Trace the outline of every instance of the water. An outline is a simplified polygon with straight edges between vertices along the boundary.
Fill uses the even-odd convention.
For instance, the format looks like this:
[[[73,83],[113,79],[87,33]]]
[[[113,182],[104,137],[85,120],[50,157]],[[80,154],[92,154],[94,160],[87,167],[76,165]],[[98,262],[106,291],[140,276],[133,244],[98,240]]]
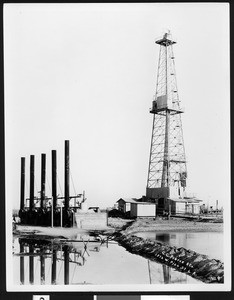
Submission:
[[[223,234],[219,232],[195,232],[191,233],[179,232],[156,233],[155,231],[150,231],[148,232],[140,232],[135,234],[136,236],[141,237],[145,239],[148,238],[150,239],[167,243],[173,246],[182,247],[198,252],[198,253],[207,255],[211,258],[219,259],[219,260],[223,261]]]
[[[95,284],[99,285],[108,284],[165,284],[169,283],[173,284],[186,283],[203,283],[183,273],[181,273],[165,265],[150,261],[138,255],[131,254],[115,242],[111,241],[103,244],[99,242],[90,242],[86,245],[83,241],[67,243],[63,245],[55,245],[44,242],[39,244],[37,240],[30,240],[15,238],[13,248],[13,268],[14,284],[19,285],[47,285],[54,284],[59,285],[68,284],[72,285],[89,284]]]

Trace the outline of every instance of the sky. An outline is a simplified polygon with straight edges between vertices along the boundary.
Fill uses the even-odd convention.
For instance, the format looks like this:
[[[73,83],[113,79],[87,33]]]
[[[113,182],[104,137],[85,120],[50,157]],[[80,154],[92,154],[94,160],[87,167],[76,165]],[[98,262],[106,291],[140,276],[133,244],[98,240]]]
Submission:
[[[182,119],[188,174],[188,190],[213,206],[218,199],[220,206],[230,207],[230,116],[229,53],[229,8],[227,3],[164,3],[112,4],[4,4],[4,63],[6,198],[13,208],[20,208],[20,157],[26,157],[26,197],[29,197],[29,159],[31,154],[35,154],[35,195],[40,191],[40,167],[41,153],[47,153],[47,175],[46,196],[51,197],[51,150],[57,150],[59,187],[58,194],[63,195],[64,179],[64,140],[70,140],[70,167],[72,179],[70,189],[71,195],[86,192],[88,206],[111,207],[120,197],[131,197],[140,198],[146,191],[149,156],[153,116],[149,112],[156,89],[156,82],[159,47],[154,41],[169,29],[177,42],[174,47],[178,91],[182,106],[185,110]]]

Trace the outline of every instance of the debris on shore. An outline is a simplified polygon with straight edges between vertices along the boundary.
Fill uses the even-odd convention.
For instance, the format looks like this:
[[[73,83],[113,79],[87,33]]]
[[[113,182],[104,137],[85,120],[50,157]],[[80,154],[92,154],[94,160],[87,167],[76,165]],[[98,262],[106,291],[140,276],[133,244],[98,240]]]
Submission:
[[[138,221],[126,225],[115,234],[115,238],[121,246],[125,247],[128,252],[135,254],[140,255],[150,260],[165,264],[179,271],[187,274],[194,278],[202,281],[206,283],[224,283],[224,264],[219,260],[210,258],[206,255],[200,254],[194,251],[180,247],[173,246],[160,242],[135,236],[133,232],[148,230],[152,227],[152,221],[142,220],[136,220]],[[200,224],[199,230],[204,232],[207,228]],[[178,223],[177,230],[179,226],[185,229],[185,223]],[[220,231],[220,229],[215,223],[213,230],[216,231]],[[171,226],[170,222],[164,222],[166,225]],[[157,224],[153,224],[153,226],[158,226],[158,221]],[[192,223],[189,229],[192,230]],[[165,226],[161,226],[165,229]]]
[[[206,283],[224,283],[224,263],[216,259],[211,259],[206,255],[202,255],[191,250],[188,250],[182,247],[179,248],[158,242],[147,239],[146,240],[142,238],[132,235],[128,235],[120,234],[116,239],[119,243],[121,245],[127,249],[131,253],[140,255],[148,259],[165,264],[181,272],[186,273],[191,276]]]

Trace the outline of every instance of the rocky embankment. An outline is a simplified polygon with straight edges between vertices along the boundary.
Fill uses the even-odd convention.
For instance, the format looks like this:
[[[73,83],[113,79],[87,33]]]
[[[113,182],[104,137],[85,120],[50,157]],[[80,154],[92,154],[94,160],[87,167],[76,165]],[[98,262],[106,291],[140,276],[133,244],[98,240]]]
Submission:
[[[171,246],[161,242],[141,238],[134,235],[136,231],[143,228],[146,230],[152,228],[149,224],[153,221],[148,221],[140,220],[125,226],[122,230],[118,230],[115,235],[116,240],[131,253],[140,255],[148,259],[165,264],[181,272],[183,272],[193,277],[206,283],[224,283],[224,264],[220,260],[214,259],[191,250],[180,247]],[[184,224],[182,220],[176,227],[180,227],[182,231],[188,230],[188,225],[186,220]],[[205,226],[203,224],[199,224],[196,228],[196,230],[204,231],[213,225]],[[172,229],[173,221],[168,225],[168,222],[161,221],[160,229],[170,226]],[[213,231],[220,231],[220,227],[214,224]],[[190,223],[189,231],[195,230],[194,227],[195,225]],[[159,225],[153,224],[154,228]]]

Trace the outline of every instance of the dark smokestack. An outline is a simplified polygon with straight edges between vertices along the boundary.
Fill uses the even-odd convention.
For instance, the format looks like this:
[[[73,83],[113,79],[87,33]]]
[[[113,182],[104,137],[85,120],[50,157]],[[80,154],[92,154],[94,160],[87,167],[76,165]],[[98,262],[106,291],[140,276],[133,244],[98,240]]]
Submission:
[[[53,207],[55,208],[57,205],[57,159],[56,150],[52,150],[52,195]]]
[[[43,208],[45,207],[45,193],[46,177],[46,154],[41,154],[41,201],[40,205],[42,209]]]
[[[21,186],[20,207],[21,210],[24,209],[24,205],[25,193],[25,157],[21,157]]]
[[[35,159],[34,155],[30,155],[30,202],[29,206],[30,210],[32,210],[34,206],[34,159]]]
[[[65,140],[65,206],[64,204],[65,208],[65,211],[67,211],[69,207],[69,141],[67,140]]]

